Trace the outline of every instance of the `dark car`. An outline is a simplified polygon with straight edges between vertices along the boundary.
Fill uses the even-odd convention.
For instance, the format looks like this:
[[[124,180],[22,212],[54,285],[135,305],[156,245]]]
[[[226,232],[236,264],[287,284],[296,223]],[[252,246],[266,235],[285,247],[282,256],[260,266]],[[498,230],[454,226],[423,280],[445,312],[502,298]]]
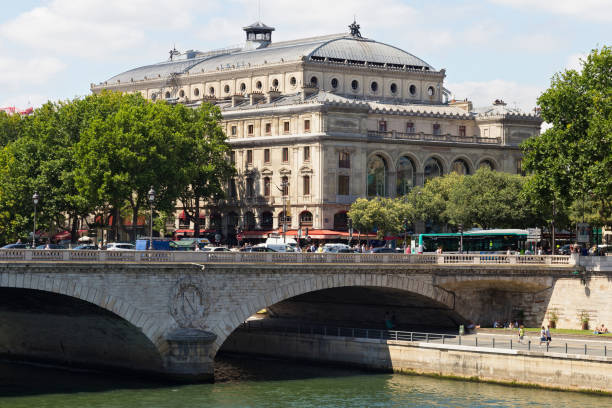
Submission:
[[[261,246],[255,246],[253,247],[249,247],[243,248],[239,251],[242,252],[277,252],[272,249],[267,247]]]
[[[371,253],[396,253],[396,252],[393,248],[385,247],[376,247],[378,248],[374,248],[369,251]]]
[[[558,254],[563,255],[570,255],[570,244],[566,244],[559,248],[558,253]]]
[[[79,245],[73,248],[73,250],[96,250],[99,248],[95,245],[91,244],[81,244],[83,245]]]
[[[1,249],[25,249],[29,248],[29,246],[28,244],[20,243],[12,243],[14,244],[9,244],[2,247]]]
[[[63,245],[59,244],[44,244],[36,246],[36,249],[65,249],[67,248]]]

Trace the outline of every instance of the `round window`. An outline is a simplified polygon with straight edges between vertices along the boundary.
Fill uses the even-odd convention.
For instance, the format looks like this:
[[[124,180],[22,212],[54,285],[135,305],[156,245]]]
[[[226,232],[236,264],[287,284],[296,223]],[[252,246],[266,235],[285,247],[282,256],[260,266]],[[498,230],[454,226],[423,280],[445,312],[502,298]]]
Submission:
[[[256,84],[256,88],[258,89],[262,89],[262,83],[261,81],[257,81]]]
[[[279,86],[279,82],[278,79],[274,79],[272,82],[273,87],[276,88]]]
[[[410,85],[409,90],[409,91],[411,95],[415,95],[417,91],[417,89],[415,85]]]
[[[297,82],[296,78],[295,77],[291,77],[290,80],[290,84],[293,86],[295,86]]]
[[[245,83],[241,83],[240,86],[240,90],[241,92],[245,92],[246,90],[246,85]]]
[[[185,94],[184,90],[180,90],[179,95],[179,97],[183,98],[185,95]]]
[[[198,88],[195,88],[194,91],[193,90],[195,96],[199,96],[200,91],[199,90]],[[214,94],[214,90],[215,89],[211,88],[213,90],[212,94]]]
[[[431,86],[429,87],[428,88],[428,95],[430,96],[434,96],[434,94],[435,92],[433,87]]]
[[[390,90],[392,94],[396,94],[397,92],[397,84],[393,83],[390,86]]]
[[[313,76],[310,80],[310,84],[316,87],[318,84],[318,80],[316,76]]]
[[[371,89],[373,93],[377,92],[378,88],[378,83],[375,81],[371,83]]]
[[[229,85],[225,85],[224,87],[224,91],[227,95],[230,91],[230,87]]]
[[[337,78],[333,78],[331,81],[331,85],[334,89],[338,88],[339,84],[339,82]]]
[[[351,83],[351,86],[353,90],[357,90],[359,87],[359,82],[357,80],[353,80]]]

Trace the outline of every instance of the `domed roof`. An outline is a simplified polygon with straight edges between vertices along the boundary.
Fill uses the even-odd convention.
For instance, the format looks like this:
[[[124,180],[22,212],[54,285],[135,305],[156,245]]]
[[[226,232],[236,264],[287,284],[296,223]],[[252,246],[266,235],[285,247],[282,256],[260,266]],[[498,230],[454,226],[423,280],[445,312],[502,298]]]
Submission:
[[[204,53],[195,52],[192,58],[167,61],[130,70],[110,78],[107,82],[111,83],[136,81],[145,79],[164,78],[174,74],[209,72],[224,69],[252,67],[262,65],[304,60],[332,62],[383,67],[404,68],[426,70],[433,70],[434,68],[419,58],[398,48],[372,40],[353,36],[349,34],[338,34],[283,42],[271,43],[267,47],[256,49],[231,49]]]

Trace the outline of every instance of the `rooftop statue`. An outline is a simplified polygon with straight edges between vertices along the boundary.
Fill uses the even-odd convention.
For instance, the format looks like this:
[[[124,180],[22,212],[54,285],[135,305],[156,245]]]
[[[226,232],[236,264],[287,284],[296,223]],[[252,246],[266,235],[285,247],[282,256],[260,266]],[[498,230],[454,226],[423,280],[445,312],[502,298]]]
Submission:
[[[356,23],[355,19],[352,24],[348,26],[350,30],[351,35],[355,37],[362,38],[362,36],[360,32],[360,25]]]

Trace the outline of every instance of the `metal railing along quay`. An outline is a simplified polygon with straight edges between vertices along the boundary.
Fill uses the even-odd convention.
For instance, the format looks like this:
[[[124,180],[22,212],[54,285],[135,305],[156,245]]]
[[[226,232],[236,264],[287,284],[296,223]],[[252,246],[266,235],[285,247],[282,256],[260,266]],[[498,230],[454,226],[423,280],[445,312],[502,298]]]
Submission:
[[[326,263],[401,264],[454,264],[473,265],[484,264],[507,265],[511,264],[522,265],[532,265],[567,266],[575,264],[575,260],[568,255],[513,255],[497,254],[493,255],[485,254],[414,254],[339,253],[295,253],[265,252],[261,253],[243,252],[166,251],[116,251],[94,250],[58,250],[0,249],[0,261],[50,261],[73,262],[123,262],[164,263],[198,262],[207,263],[280,263],[315,264]]]
[[[239,329],[248,332],[262,331],[298,335],[313,335],[362,339],[372,339],[386,341],[396,341],[418,343],[424,343],[443,346],[464,346],[490,352],[492,349],[507,350],[516,350],[536,352],[556,353],[572,355],[585,355],[597,357],[612,357],[612,342],[606,342],[571,340],[554,340],[549,343],[541,343],[538,338],[525,337],[522,341],[518,341],[518,334],[514,337],[505,336],[501,338],[489,335],[481,336],[474,334],[466,335],[375,329],[314,325],[293,325],[270,323],[260,320],[249,320],[241,325]]]

